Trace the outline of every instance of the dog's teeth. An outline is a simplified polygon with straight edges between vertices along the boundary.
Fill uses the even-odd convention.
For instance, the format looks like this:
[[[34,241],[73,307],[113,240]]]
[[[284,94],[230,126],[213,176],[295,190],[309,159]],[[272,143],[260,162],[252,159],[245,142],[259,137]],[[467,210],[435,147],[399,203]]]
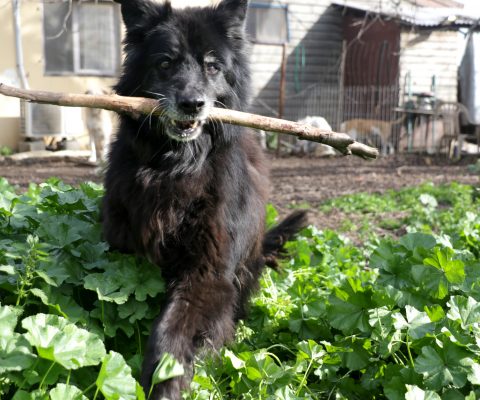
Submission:
[[[193,120],[181,121],[183,120],[173,120],[172,118],[171,123],[172,125],[182,130],[187,130],[196,129],[199,125],[199,121]]]

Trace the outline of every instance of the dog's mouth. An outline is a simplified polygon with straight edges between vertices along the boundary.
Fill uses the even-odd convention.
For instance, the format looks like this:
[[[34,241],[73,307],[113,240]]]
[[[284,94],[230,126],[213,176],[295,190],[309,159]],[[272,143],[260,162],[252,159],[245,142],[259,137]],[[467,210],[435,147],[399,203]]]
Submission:
[[[188,141],[196,139],[201,133],[205,120],[179,120],[169,119],[168,124],[166,131],[169,137],[175,140],[180,141]]]

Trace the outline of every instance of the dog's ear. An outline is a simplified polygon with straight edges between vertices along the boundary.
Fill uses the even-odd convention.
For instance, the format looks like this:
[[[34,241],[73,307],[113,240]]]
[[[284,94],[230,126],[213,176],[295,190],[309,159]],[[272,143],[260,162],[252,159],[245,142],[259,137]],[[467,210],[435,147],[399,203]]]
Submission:
[[[128,32],[142,26],[151,18],[154,17],[166,16],[170,14],[172,10],[170,0],[166,0],[163,5],[155,3],[150,0],[113,0],[121,5],[122,17]]]
[[[244,27],[244,23],[246,18],[248,6],[248,0],[222,0],[218,6],[218,10],[226,17],[226,21],[230,23],[234,27]]]

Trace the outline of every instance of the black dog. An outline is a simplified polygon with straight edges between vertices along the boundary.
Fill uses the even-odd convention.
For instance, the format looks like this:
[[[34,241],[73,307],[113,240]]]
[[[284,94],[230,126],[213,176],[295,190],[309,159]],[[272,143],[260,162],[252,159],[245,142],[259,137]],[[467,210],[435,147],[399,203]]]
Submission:
[[[224,0],[215,8],[173,10],[169,4],[157,4],[148,0],[119,0],[127,32],[123,73],[115,89],[121,95],[151,97],[157,99],[162,110],[161,117],[149,116],[137,119],[123,114],[116,141],[112,145],[105,182],[106,190],[103,206],[104,235],[113,248],[144,255],[160,267],[168,286],[167,299],[158,318],[153,325],[144,360],[141,382],[147,394],[150,388],[151,376],[163,352],[171,353],[185,366],[186,375],[155,386],[152,398],[181,399],[181,390],[187,389],[193,374],[193,361],[196,349],[204,345],[219,347],[233,337],[235,322],[244,315],[244,306],[265,264],[273,265],[283,243],[305,225],[305,214],[294,213],[278,226],[265,234],[264,223],[268,182],[262,154],[251,133],[242,128],[207,120],[209,110],[215,105],[244,111],[248,105],[249,81],[244,24],[248,0]]]

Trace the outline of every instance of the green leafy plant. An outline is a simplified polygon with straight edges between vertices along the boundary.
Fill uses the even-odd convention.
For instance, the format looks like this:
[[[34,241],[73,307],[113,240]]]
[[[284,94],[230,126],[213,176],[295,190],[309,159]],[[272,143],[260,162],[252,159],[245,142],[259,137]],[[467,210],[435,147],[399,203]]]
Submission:
[[[84,184],[78,190],[53,179],[39,186],[31,185],[27,192],[19,196],[5,180],[0,180],[0,319],[5,320],[0,339],[0,393],[17,398],[42,398],[47,395],[65,398],[77,398],[80,394],[97,398],[100,394],[107,399],[119,398],[134,399],[141,391],[132,374],[132,368],[138,372],[141,350],[151,322],[158,313],[164,286],[160,271],[154,266],[141,259],[108,251],[108,245],[100,239],[99,202],[103,193],[102,188],[94,184]]]
[[[288,254],[279,271],[267,269],[262,277],[259,292],[251,299],[249,319],[239,323],[235,342],[215,353],[203,353],[197,360],[192,390],[185,399],[423,399],[472,400],[480,397],[480,224],[478,197],[474,188],[455,184],[442,187],[427,185],[381,195],[358,194],[330,201],[324,208],[347,210],[369,218],[371,229],[385,229],[376,224],[384,213],[404,213],[398,223],[406,234],[373,238],[361,246],[355,245],[345,235],[309,226],[287,247]],[[100,186],[88,183],[75,188],[53,179],[20,194],[4,180],[0,180],[0,398],[11,399],[144,399],[149,396],[139,387],[138,380],[144,345],[153,319],[157,316],[165,288],[158,268],[137,257],[109,251],[100,234],[99,205],[103,191]],[[184,373],[182,366],[167,353],[155,370],[153,382],[161,382]],[[268,225],[273,224],[278,214],[272,207],[268,207]]]
[[[13,150],[10,147],[6,146],[0,146],[0,156],[9,156],[13,154]]]

